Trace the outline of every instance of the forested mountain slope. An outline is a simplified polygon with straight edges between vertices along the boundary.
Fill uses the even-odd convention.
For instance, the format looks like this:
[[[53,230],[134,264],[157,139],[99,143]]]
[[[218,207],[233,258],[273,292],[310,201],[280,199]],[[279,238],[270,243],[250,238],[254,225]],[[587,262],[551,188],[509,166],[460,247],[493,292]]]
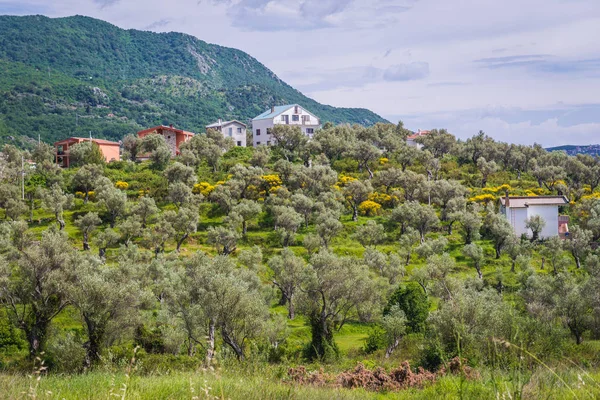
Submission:
[[[142,127],[170,123],[187,130],[201,131],[205,125],[219,118],[247,120],[259,114],[272,105],[299,103],[319,116],[324,121],[357,123],[369,125],[385,120],[368,110],[340,108],[319,104],[288,85],[258,61],[242,51],[211,44],[181,33],[156,33],[133,30],[124,30],[103,21],[81,16],[53,19],[41,16],[0,16],[0,140],[24,144],[39,137],[50,142],[69,135],[87,136],[90,130],[97,137],[117,139]]]

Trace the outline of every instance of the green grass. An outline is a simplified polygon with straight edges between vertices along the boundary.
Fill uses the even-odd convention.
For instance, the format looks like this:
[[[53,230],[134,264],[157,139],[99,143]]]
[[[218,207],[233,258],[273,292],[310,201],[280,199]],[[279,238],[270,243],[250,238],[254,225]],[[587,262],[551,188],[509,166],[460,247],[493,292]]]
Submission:
[[[381,393],[369,392],[363,389],[342,389],[328,386],[324,387],[301,386],[285,382],[281,372],[274,368],[261,369],[252,375],[242,371],[216,372],[204,370],[158,375],[139,376],[133,372],[129,377],[124,373],[95,372],[79,375],[43,375],[38,381],[35,374],[31,377],[22,375],[0,375],[0,397],[8,399],[38,398],[43,399],[106,399],[115,398],[138,399],[251,399],[462,399],[506,399],[517,398],[538,399],[592,399],[600,397],[600,387],[597,382],[600,378],[598,372],[588,375],[578,374],[577,370],[566,370],[555,375],[546,371],[539,370],[531,376],[519,377],[511,373],[495,374],[484,372],[478,380],[467,380],[459,376],[445,376],[423,388],[406,389],[395,392]],[[557,377],[565,381],[566,387]]]

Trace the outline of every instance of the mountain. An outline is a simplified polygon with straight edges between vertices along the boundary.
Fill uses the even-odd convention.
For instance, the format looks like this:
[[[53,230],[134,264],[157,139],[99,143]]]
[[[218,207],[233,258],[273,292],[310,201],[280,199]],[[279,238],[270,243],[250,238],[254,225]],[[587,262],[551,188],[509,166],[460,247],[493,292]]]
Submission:
[[[25,145],[39,137],[50,142],[69,136],[93,136],[117,140],[144,127],[162,124],[172,124],[180,128],[198,132],[206,125],[220,118],[246,121],[274,105],[297,103],[317,114],[323,121],[357,123],[368,125],[387,121],[369,110],[354,108],[338,108],[321,104],[307,97],[284,82],[262,64],[242,51],[211,44],[182,33],[157,33],[134,30],[124,30],[100,20],[79,16],[55,19],[42,16],[0,16],[0,142],[15,141]]]
[[[580,146],[576,145],[567,145],[549,148],[545,149],[548,151],[563,151],[572,156],[579,154],[586,154],[594,156],[600,156],[600,144],[594,145],[584,145]]]

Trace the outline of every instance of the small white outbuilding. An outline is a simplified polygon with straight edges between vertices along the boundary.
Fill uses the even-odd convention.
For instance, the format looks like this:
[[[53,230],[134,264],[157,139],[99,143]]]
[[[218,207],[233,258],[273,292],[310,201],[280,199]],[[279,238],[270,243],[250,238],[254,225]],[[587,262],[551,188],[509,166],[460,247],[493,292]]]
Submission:
[[[546,238],[568,234],[568,217],[559,216],[559,207],[564,206],[569,204],[569,200],[564,196],[507,196],[501,198],[501,213],[504,214],[511,224],[516,235],[520,236],[524,234],[531,237],[533,233],[525,226],[528,219],[538,214],[545,221],[545,225],[543,229],[540,233],[540,238]]]

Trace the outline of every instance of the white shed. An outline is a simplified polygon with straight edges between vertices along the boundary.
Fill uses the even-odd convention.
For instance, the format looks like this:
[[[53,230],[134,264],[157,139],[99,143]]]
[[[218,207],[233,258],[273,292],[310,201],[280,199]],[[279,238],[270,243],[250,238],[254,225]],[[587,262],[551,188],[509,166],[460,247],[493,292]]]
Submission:
[[[527,220],[536,215],[541,216],[545,222],[545,226],[540,233],[540,238],[546,238],[555,236],[559,236],[559,232],[563,234],[568,232],[567,219],[559,218],[559,207],[570,204],[568,200],[565,196],[524,196],[520,197],[515,196],[511,197],[501,197],[501,211],[510,222],[517,236],[525,235],[531,236],[532,232],[525,227]]]

